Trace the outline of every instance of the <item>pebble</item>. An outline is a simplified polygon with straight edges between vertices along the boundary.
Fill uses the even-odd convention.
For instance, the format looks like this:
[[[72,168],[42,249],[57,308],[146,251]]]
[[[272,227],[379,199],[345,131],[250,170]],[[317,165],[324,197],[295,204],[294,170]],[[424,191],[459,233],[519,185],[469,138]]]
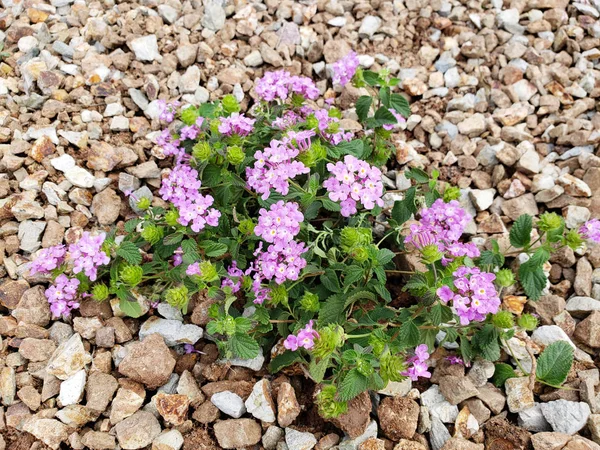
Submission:
[[[551,426],[554,431],[570,435],[574,434],[585,426],[591,413],[589,405],[583,402],[574,402],[561,399],[545,403],[541,403],[541,410],[544,417]]]
[[[257,382],[254,386],[251,394],[245,402],[246,410],[255,417],[255,418],[264,422],[275,422],[275,407],[271,395],[271,389],[269,381],[264,379]]]
[[[236,419],[241,417],[247,410],[243,400],[239,395],[229,391],[224,391],[213,394],[210,399],[211,402],[224,413]]]
[[[153,334],[158,334],[163,337],[165,344],[170,347],[182,344],[195,344],[203,335],[203,331],[201,327],[191,324],[184,324],[180,321],[176,320],[163,319],[158,317],[152,317],[142,324],[139,331],[139,336],[142,341],[147,337]]]
[[[285,428],[285,441],[289,450],[310,450],[314,448],[317,443],[317,440],[313,434],[309,432],[302,432],[295,430],[291,428]]]
[[[160,424],[156,418],[152,413],[145,411],[139,411],[117,424],[114,429],[118,442],[122,449],[127,450],[134,450],[143,448],[151,444],[154,439],[161,433],[161,428]]]
[[[235,449],[249,447],[260,442],[262,435],[259,423],[251,419],[229,419],[216,422],[213,428],[217,441],[221,448],[228,449]]]
[[[85,390],[87,376],[86,371],[82,369],[71,376],[61,383],[60,391],[58,399],[60,404],[63,406],[79,403],[83,396],[84,388]]]
[[[135,54],[136,59],[140,61],[152,61],[157,60],[161,58],[158,48],[157,39],[155,35],[149,35],[133,39],[130,43],[131,48]]]

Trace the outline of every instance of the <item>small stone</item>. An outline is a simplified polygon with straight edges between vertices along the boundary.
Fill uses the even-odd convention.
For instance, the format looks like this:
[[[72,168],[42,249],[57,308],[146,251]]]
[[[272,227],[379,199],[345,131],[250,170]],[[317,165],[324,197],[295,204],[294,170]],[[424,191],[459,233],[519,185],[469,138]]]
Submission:
[[[468,378],[457,376],[446,376],[441,378],[439,385],[441,393],[451,404],[455,405],[467,399],[477,395],[479,392],[473,383],[470,378]]]
[[[248,412],[252,414],[256,418],[264,422],[275,422],[275,407],[271,395],[271,389],[269,381],[264,378],[255,384],[252,392],[246,401],[245,406]]]
[[[583,402],[574,402],[561,399],[541,404],[542,413],[554,431],[570,435],[575,434],[585,426],[591,413],[589,405]]]
[[[86,397],[87,401],[86,406],[97,411],[102,412],[107,408],[113,397],[118,387],[117,380],[112,375],[97,371],[92,371],[89,376],[86,386]]]
[[[494,189],[484,189],[482,190],[478,189],[474,189],[469,191],[469,195],[477,211],[484,211],[488,209],[492,204],[495,196],[496,190]]]
[[[157,334],[153,334],[144,338],[144,340],[132,345],[129,352],[121,362],[118,369],[121,374],[144,384],[151,389],[157,388],[167,382],[175,366],[176,361],[172,356],[161,335]]]
[[[292,424],[301,411],[301,407],[298,403],[294,389],[288,382],[282,382],[279,388],[277,402],[278,413],[277,418],[279,425],[285,428]]]
[[[182,447],[184,443],[184,439],[180,431],[176,429],[170,429],[172,430],[165,431],[155,438],[152,444],[152,450],[178,450]]]
[[[547,421],[544,417],[539,403],[535,403],[533,407],[519,412],[519,417],[518,422],[520,426],[530,431],[538,432],[549,431],[551,430],[551,427]]]
[[[285,428],[285,441],[289,450],[310,450],[314,448],[317,443],[317,440],[313,434],[309,432],[302,432],[295,430],[291,428]]]
[[[93,450],[113,450],[116,446],[116,442],[115,437],[111,436],[109,433],[93,431],[89,431],[84,434],[81,440],[82,444],[89,448]]]
[[[458,129],[460,133],[469,137],[476,137],[483,133],[486,129],[486,125],[485,118],[483,114],[477,113],[458,123]]]
[[[600,347],[600,311],[593,311],[588,317],[579,323],[575,329],[574,337],[589,347],[596,348]]]
[[[224,391],[217,393],[213,394],[210,399],[212,403],[224,413],[230,416],[235,418],[239,418],[246,413],[246,407],[244,404],[244,402],[240,396],[232,392],[228,391]]]
[[[130,43],[131,48],[135,54],[137,60],[142,61],[150,61],[159,60],[161,57],[158,48],[156,35],[149,35],[133,39]]]
[[[0,371],[0,397],[2,398],[2,402],[5,406],[9,406],[13,404],[15,399],[16,393],[16,378],[15,369],[11,367],[3,367]]]
[[[61,380],[66,380],[84,368],[85,365],[90,363],[92,359],[91,355],[84,348],[83,343],[79,334],[73,334],[69,339],[57,348],[49,361],[45,371]]]
[[[378,408],[378,415],[382,431],[387,437],[395,441],[402,439],[408,439],[412,437],[416,431],[419,414],[419,405],[413,400],[401,397],[386,397],[381,402]]]
[[[161,433],[161,427],[157,419],[152,413],[145,411],[139,411],[117,424],[114,428],[119,444],[123,450],[134,450],[143,448],[151,444],[154,439]]]
[[[360,38],[371,38],[378,31],[380,27],[382,22],[381,18],[374,16],[368,15],[363,18],[361,25],[358,32]]]
[[[265,450],[275,450],[279,441],[281,441],[284,437],[284,430],[276,426],[269,426],[266,431],[262,438],[262,444]]]
[[[204,11],[204,15],[202,19],[202,25],[209,30],[216,32],[220,30],[224,27],[226,18],[225,10],[219,1],[211,0],[205,4]]]
[[[509,410],[514,413],[520,412],[534,407],[534,400],[533,393],[529,387],[529,379],[525,377],[521,377],[519,378],[511,378],[506,380],[505,387],[507,395],[507,401]]]
[[[174,426],[178,426],[183,424],[187,418],[187,416],[190,400],[186,395],[174,394],[167,394],[160,392],[155,398],[156,407],[159,413],[164,418],[165,422]]]
[[[164,319],[157,317],[150,317],[141,327],[139,333],[140,340],[144,340],[148,336],[154,334],[158,334],[162,336],[166,345],[173,346],[183,344],[195,344],[203,335],[203,331],[201,327],[191,324],[183,324],[181,321]]]
[[[25,386],[20,389],[17,393],[18,398],[24,403],[25,403],[30,410],[35,411],[40,407],[41,403],[41,396],[38,391],[32,386]]]
[[[459,413],[457,406],[449,403],[442,394],[438,385],[432,385],[429,389],[421,394],[421,403],[429,409],[432,417],[434,416],[445,423],[454,423]]]
[[[86,370],[80,370],[61,383],[59,398],[58,397],[59,402],[63,407],[69,405],[79,403],[83,395],[86,384]]]
[[[121,385],[111,405],[110,416],[110,421],[113,425],[119,423],[126,418],[132,415],[141,408],[144,402],[146,395],[144,387],[139,383],[129,380],[121,381]]]
[[[213,427],[216,438],[221,448],[228,449],[238,449],[252,446],[260,442],[262,433],[259,423],[251,419],[230,419],[217,422]]]
[[[55,351],[56,347],[55,343],[51,340],[31,338],[24,338],[19,347],[19,354],[30,361],[35,362],[45,361],[49,359]]]
[[[67,426],[57,420],[53,419],[39,418],[33,417],[25,423],[23,427],[23,430],[31,434],[48,446],[53,449],[56,450],[60,447],[60,444],[68,439],[68,430]]]

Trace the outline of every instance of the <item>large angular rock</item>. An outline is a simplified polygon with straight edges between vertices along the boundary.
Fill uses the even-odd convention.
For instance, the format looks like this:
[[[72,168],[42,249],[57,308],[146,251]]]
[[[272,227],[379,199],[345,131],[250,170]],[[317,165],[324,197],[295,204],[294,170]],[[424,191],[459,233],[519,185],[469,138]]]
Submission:
[[[395,441],[402,439],[409,439],[414,435],[417,427],[420,409],[418,404],[412,399],[400,397],[386,397],[381,402],[378,408],[378,415],[382,432],[389,438]]]
[[[139,332],[140,340],[144,340],[149,335],[156,333],[162,336],[167,346],[173,346],[183,344],[195,344],[203,335],[203,329],[193,324],[184,324],[180,321],[176,320],[169,320],[154,316],[147,320],[141,327]]]
[[[145,411],[139,411],[117,424],[114,428],[119,444],[123,450],[134,450],[143,448],[151,444],[154,439],[161,433],[161,427],[157,419],[152,413]]]
[[[143,384],[151,389],[155,389],[161,386],[167,382],[175,366],[176,362],[165,343],[161,335],[157,334],[151,334],[142,341],[132,345],[129,352],[121,362],[118,367],[119,373]]]
[[[541,404],[542,413],[548,422],[556,432],[572,435],[576,433],[585,426],[591,413],[589,405],[583,402],[574,402],[561,399]]]
[[[215,436],[221,448],[228,449],[236,449],[248,447],[255,445],[261,440],[262,434],[260,425],[257,421],[250,419],[230,419],[217,422],[214,426],[214,430]]]
[[[87,401],[86,406],[97,411],[104,412],[111,401],[118,387],[118,382],[112,375],[97,371],[92,371],[88,377],[86,388],[86,397]]]
[[[46,372],[56,377],[61,380],[67,379],[82,369],[92,361],[92,357],[84,348],[80,335],[76,333],[72,335],[69,339],[57,348],[50,359],[46,368]]]
[[[68,439],[68,427],[57,420],[53,419],[39,418],[33,417],[27,421],[23,427],[23,430],[31,434],[48,446],[53,449],[56,450],[60,447],[60,444]]]
[[[271,394],[271,387],[269,381],[265,379],[262,379],[254,385],[252,392],[245,403],[246,409],[250,413],[256,418],[264,422],[275,422],[275,406]]]

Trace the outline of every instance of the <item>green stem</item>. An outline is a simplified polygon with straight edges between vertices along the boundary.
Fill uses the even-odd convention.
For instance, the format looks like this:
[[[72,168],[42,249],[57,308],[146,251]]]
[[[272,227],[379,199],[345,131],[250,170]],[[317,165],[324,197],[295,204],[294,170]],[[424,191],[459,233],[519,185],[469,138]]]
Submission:
[[[521,364],[519,360],[515,355],[512,349],[506,340],[503,339],[502,341],[506,346],[509,350],[509,352],[515,361],[520,370],[524,373],[523,374],[527,376],[530,375],[529,372],[526,371]]]
[[[345,335],[346,339],[355,339],[359,338],[368,337],[372,335],[372,333],[364,333],[366,334],[354,335]]]

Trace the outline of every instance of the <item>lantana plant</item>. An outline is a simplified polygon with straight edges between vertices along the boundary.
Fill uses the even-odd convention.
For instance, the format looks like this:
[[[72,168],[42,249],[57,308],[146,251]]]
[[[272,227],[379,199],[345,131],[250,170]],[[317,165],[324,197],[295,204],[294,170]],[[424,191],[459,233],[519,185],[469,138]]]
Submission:
[[[496,240],[486,250],[463,240],[470,218],[459,202],[460,190],[438,181],[439,174],[414,168],[403,172],[412,184],[393,205],[385,203],[382,169],[394,151],[392,133],[411,114],[407,99],[396,91],[399,81],[384,70],[378,73],[359,69],[357,56],[353,53],[331,66],[336,87],[351,82],[366,93],[356,100],[355,117],[363,128],[359,132],[343,129],[342,112],[321,96],[313,80],[281,71],[268,73],[255,84],[257,101],[246,114],[233,96],[199,106],[164,104],[161,117],[168,125],[156,140],[174,166],[165,174],[159,194],[169,207],[153,206],[147,198],[134,199],[142,215],[127,221],[122,228],[101,232],[85,232],[77,243],[42,250],[29,269],[32,274],[49,274],[55,282],[45,291],[54,316],[68,316],[85,296],[107,302],[133,317],[139,317],[159,302],[165,302],[187,314],[193,296],[212,300],[206,332],[215,339],[224,357],[255,358],[262,352],[271,354],[270,367],[274,373],[289,365],[303,365],[305,373],[322,386],[317,397],[321,414],[328,419],[346,411],[348,401],[367,389],[381,390],[388,382],[431,377],[428,360],[438,346],[452,348],[451,362],[466,364],[476,358],[499,360],[502,343],[519,331],[534,329],[538,321],[529,313],[516,317],[502,308],[502,289],[516,290],[514,271],[504,268],[505,259]],[[558,246],[580,247],[584,238],[600,240],[600,221],[590,221],[579,232],[565,229],[563,218],[545,213],[537,223],[538,234],[532,242],[533,220],[523,215],[510,232],[510,244],[523,253],[517,276],[527,296],[536,300],[546,288],[545,262]],[[411,301],[404,307],[389,291],[391,286],[404,288]]]

